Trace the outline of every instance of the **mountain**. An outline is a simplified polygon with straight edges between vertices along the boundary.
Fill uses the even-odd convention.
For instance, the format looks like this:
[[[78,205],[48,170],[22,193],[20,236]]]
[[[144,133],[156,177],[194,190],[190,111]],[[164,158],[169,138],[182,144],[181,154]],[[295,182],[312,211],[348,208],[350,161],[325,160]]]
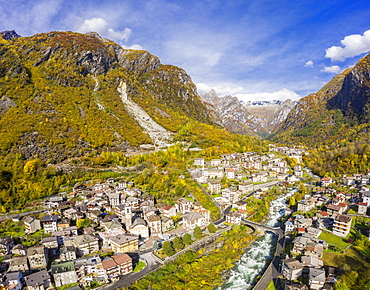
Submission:
[[[190,77],[183,69],[169,65],[163,65],[158,58],[146,51],[124,49],[112,41],[101,37],[96,33],[83,34],[70,32],[57,32],[43,33],[28,37],[21,37],[14,31],[0,32],[0,155],[20,153],[22,157],[26,159],[38,157],[53,162],[75,156],[80,156],[95,150],[134,150],[144,144],[151,144],[158,147],[170,144],[182,128],[189,122],[214,125],[214,121],[207,107],[202,101]]]
[[[213,115],[215,120],[217,120],[217,123],[221,125],[231,132],[253,136],[257,136],[252,127],[252,122],[251,120],[253,117],[240,102],[236,97],[228,96],[222,97],[218,97],[215,91],[211,90],[209,93],[201,95],[203,101],[210,104],[214,109]]]
[[[218,97],[215,91],[211,90],[210,92],[202,95],[201,96],[203,100],[214,108],[213,116],[217,123],[223,126],[230,131],[251,136],[261,136],[263,137],[267,135],[285,120],[286,117],[295,104],[295,102],[288,100],[283,102],[278,100],[270,101],[251,101],[247,102],[239,101],[237,97],[228,96],[222,97]]]
[[[307,144],[323,144],[342,143],[348,141],[353,141],[368,135],[369,130],[370,116],[370,54],[364,57],[352,68],[348,69],[337,75],[321,89],[317,92],[299,100],[299,101],[279,128],[271,135],[270,139],[274,141],[287,142],[303,142]]]

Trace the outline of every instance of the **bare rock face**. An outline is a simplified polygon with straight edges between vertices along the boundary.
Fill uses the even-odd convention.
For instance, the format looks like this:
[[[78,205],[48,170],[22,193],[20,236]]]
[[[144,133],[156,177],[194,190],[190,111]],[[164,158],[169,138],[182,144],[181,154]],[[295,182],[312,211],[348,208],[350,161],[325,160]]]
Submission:
[[[10,40],[21,37],[20,35],[15,32],[15,30],[6,30],[8,31],[4,31],[0,32],[0,36],[4,39],[6,40]]]
[[[135,72],[139,74],[148,73],[160,67],[160,60],[156,56],[152,55],[146,51],[128,50],[121,49],[117,56],[119,64],[123,67],[130,71]]]
[[[283,102],[279,101],[265,101],[242,103],[236,97],[228,96],[222,97],[218,97],[215,91],[211,90],[209,93],[202,95],[203,101],[210,104],[215,110],[215,115],[214,119],[220,124],[230,131],[237,133],[254,136],[264,136],[268,134],[277,126],[283,122],[295,103],[291,100],[287,100]]]
[[[0,113],[4,114],[11,108],[16,106],[15,102],[6,96],[4,96],[0,98]]]

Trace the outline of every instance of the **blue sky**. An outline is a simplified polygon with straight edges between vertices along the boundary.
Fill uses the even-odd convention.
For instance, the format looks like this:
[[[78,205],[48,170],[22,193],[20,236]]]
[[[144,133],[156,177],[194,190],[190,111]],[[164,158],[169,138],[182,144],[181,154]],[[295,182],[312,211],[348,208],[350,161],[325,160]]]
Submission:
[[[162,63],[176,65],[186,70],[197,85],[199,93],[204,93],[214,88],[220,97],[227,94],[235,95],[244,100],[256,100],[298,98],[317,91],[336,74],[352,66],[370,50],[370,0],[327,0],[323,1],[307,0],[181,0],[174,1],[166,0],[83,0],[0,0],[0,30],[15,30],[23,36],[55,30],[84,32],[95,31],[103,36],[114,40],[125,48],[144,49],[159,57]]]

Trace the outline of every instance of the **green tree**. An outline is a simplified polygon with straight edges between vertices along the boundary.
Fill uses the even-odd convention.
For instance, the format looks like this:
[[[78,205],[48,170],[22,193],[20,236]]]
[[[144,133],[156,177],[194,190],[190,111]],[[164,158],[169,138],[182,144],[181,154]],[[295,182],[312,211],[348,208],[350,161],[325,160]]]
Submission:
[[[175,252],[171,243],[172,242],[166,241],[163,244],[163,251],[165,255],[170,256],[174,255],[175,253]]]
[[[177,236],[173,239],[173,246],[176,251],[179,251],[183,249],[184,248],[184,244],[181,238]]]
[[[187,246],[191,244],[193,242],[192,239],[191,235],[188,233],[186,233],[182,238],[183,243]]]
[[[201,239],[203,235],[202,229],[198,226],[197,225],[194,229],[194,235],[196,239]]]
[[[213,223],[210,223],[207,227],[209,232],[211,233],[215,233],[217,230],[217,229]]]
[[[296,200],[294,196],[292,196],[291,198],[290,196],[289,202],[289,206],[292,207],[296,205]]]
[[[79,228],[83,228],[90,227],[92,222],[89,218],[84,218],[86,219],[78,219],[76,222],[76,226]]]

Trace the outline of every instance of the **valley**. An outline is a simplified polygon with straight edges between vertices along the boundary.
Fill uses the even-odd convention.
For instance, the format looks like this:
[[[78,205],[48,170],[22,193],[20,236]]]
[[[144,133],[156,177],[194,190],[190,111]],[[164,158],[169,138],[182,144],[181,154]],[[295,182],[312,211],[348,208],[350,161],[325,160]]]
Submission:
[[[298,100],[253,101],[245,102],[232,95],[218,96],[215,90],[200,96],[191,78],[182,68],[162,63],[159,58],[143,50],[127,49],[96,33],[52,32],[23,37],[12,31],[3,31],[0,40],[0,210],[2,214],[0,234],[1,257],[0,274],[6,290],[13,284],[30,289],[40,285],[44,288],[115,289],[122,286],[131,289],[268,289],[293,288],[310,289],[368,289],[370,277],[367,272],[369,253],[369,191],[370,187],[369,146],[369,55],[362,58],[355,66],[340,73],[318,91]],[[261,226],[266,223],[281,233],[278,241]],[[276,242],[280,251],[274,254]]]

